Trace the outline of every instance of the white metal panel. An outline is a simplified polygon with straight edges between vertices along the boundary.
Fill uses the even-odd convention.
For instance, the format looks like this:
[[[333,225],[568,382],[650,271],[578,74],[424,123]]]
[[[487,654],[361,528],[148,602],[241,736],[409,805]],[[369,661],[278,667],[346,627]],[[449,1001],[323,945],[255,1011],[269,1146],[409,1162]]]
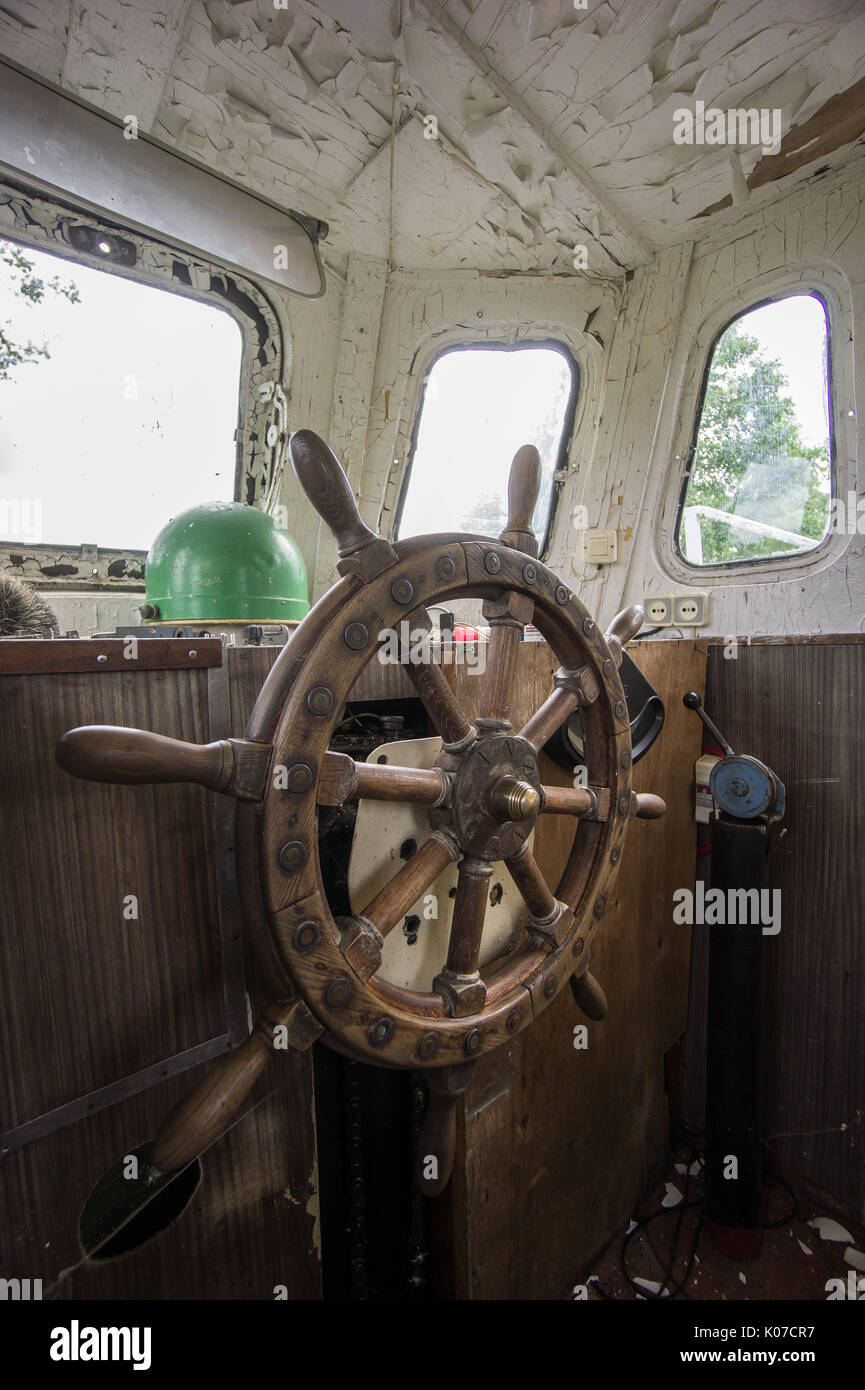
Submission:
[[[410,840],[420,846],[430,833],[427,809],[413,804],[365,800],[360,801],[348,874],[349,895],[353,911],[360,913],[402,867],[401,848]],[[403,922],[385,938],[381,976],[392,983],[413,990],[428,991],[446,959],[458,873],[456,863],[447,868],[407,913],[420,919],[416,941],[410,946]],[[499,863],[489,881],[489,895],[480,956],[482,968],[513,946],[526,909],[504,863]],[[441,738],[383,743],[368,756],[371,763],[386,759],[396,765],[415,768],[432,768],[442,748]]]

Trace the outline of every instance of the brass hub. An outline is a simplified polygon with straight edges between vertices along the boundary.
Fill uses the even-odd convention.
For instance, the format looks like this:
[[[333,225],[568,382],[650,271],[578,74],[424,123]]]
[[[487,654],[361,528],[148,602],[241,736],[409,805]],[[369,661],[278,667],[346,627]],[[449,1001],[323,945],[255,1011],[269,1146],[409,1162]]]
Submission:
[[[513,733],[483,732],[463,753],[442,752],[438,765],[453,775],[454,781],[449,807],[431,812],[430,819],[435,826],[448,829],[457,837],[462,853],[489,861],[512,857],[526,840],[540,811],[540,783],[536,757],[532,746]]]
[[[505,776],[493,787],[489,802],[490,810],[494,817],[501,822],[534,819],[540,810],[540,797],[538,791],[528,782],[522,779]]]

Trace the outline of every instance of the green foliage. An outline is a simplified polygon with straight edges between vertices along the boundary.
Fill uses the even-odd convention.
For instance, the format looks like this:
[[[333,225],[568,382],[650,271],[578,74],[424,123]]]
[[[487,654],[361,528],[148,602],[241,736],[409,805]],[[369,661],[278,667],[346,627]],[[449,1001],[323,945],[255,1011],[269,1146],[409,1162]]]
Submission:
[[[704,505],[748,516],[748,506],[736,507],[745,476],[756,466],[778,469],[778,512],[774,515],[762,514],[751,519],[767,521],[819,541],[825,533],[829,509],[829,445],[806,446],[800,438],[793,399],[787,394],[788,384],[779,361],[763,359],[758,341],[733,324],[717,343],[711,363],[685,505]],[[702,517],[703,563],[715,564],[789,553],[799,548],[771,538],[734,530],[726,521]],[[792,457],[802,462],[793,481],[808,490],[800,521],[791,526],[780,520],[784,489],[792,481],[788,464],[786,479],[779,465]],[[680,527],[679,544],[685,548],[684,527]]]
[[[47,290],[63,297],[73,304],[81,301],[77,287],[72,282],[62,283],[58,275],[47,281],[34,274],[34,263],[13,243],[0,241],[0,266],[7,267],[7,278],[20,295],[34,304],[42,303]],[[20,365],[33,362],[41,358],[49,358],[51,354],[46,344],[35,345],[29,339],[25,342],[16,342],[7,331],[11,326],[11,321],[0,324],[0,381],[9,379],[11,370]]]

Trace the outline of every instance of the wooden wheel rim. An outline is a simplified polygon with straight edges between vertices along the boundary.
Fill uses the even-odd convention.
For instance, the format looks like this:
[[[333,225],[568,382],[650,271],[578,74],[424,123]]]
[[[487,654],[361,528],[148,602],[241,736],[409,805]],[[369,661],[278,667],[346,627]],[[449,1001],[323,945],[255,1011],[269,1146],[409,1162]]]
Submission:
[[[245,898],[258,899],[285,988],[295,987],[335,1048],[380,1065],[443,1067],[473,1058],[514,1037],[548,1006],[568,977],[586,967],[588,945],[604,913],[620,859],[630,812],[631,770],[630,728],[618,669],[603,635],[580,600],[542,563],[513,548],[479,537],[449,535],[417,538],[393,546],[399,561],[365,584],[344,578],[316,605],[292,637],[268,677],[251,716],[246,737],[274,744],[271,772],[261,807],[237,806],[242,821],[254,813],[257,824],[257,855],[238,854],[238,866]],[[564,666],[589,666],[599,685],[598,699],[583,708],[589,781],[610,788],[608,819],[578,822],[570,855],[555,894],[575,914],[565,937],[553,950],[543,941],[524,938],[500,968],[487,977],[487,998],[479,1012],[451,1018],[441,994],[416,992],[357,974],[340,949],[340,932],[327,901],[318,858],[317,795],[319,774],[339,713],[357,677],[376,652],[380,630],[395,630],[416,609],[458,597],[494,598],[509,590],[531,597],[535,605],[534,622]],[[309,767],[312,777],[305,789],[278,786],[274,768]],[[311,693],[329,691],[333,703],[320,715],[309,706]],[[408,580],[412,595],[409,604],[396,602],[392,593],[396,580]],[[454,577],[443,582],[436,567],[446,555],[455,565]],[[356,640],[362,624],[369,638],[359,651],[346,642],[347,629]]]

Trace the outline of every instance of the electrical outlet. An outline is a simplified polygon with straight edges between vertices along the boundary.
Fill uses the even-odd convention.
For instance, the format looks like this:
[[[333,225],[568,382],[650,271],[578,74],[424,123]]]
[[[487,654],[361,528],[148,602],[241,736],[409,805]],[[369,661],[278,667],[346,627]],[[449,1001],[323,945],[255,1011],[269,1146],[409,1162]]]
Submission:
[[[703,626],[707,621],[709,597],[706,593],[691,592],[691,593],[673,596],[673,626]]]
[[[671,596],[654,596],[645,598],[643,602],[646,613],[646,625],[654,627],[672,625],[673,617],[673,600]]]

